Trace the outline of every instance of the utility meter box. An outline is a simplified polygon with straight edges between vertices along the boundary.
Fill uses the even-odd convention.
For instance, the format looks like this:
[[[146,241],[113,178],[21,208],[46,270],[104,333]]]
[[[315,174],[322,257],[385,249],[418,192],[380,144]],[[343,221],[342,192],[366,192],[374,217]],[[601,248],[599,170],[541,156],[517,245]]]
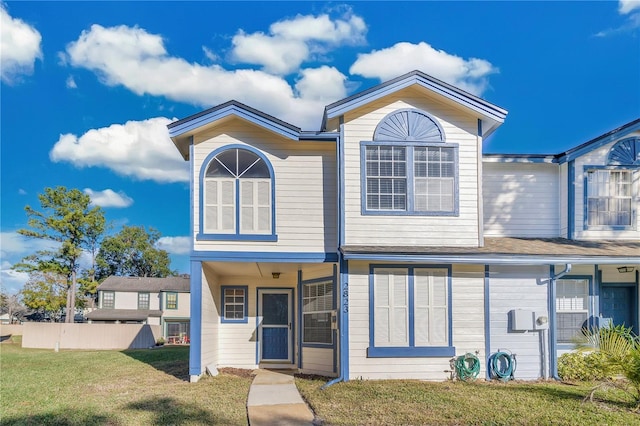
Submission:
[[[531,310],[518,309],[514,309],[509,312],[511,317],[511,331],[525,331],[534,330],[534,312]]]

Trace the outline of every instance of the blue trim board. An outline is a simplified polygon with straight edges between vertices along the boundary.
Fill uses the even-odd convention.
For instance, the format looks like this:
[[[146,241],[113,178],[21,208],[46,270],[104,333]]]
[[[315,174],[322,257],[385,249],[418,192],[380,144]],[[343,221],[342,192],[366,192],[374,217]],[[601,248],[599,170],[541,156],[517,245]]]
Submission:
[[[302,270],[298,269],[297,275],[298,301],[298,307],[299,305],[297,320],[300,325],[298,328],[298,336],[297,340],[298,344],[298,368],[302,369],[303,361],[303,351],[301,346],[302,340],[303,323],[302,312],[303,301],[302,299],[303,295],[302,282]]]
[[[202,373],[201,361],[202,341],[201,326],[202,328],[202,266],[201,262],[191,260],[190,265],[190,303],[191,307],[190,336],[189,365],[189,374],[192,376],[200,376]]]
[[[277,252],[249,252],[227,251],[197,251],[195,250],[191,252],[191,260],[208,261],[222,261],[231,262],[235,261],[240,262],[247,261],[251,262],[276,263],[280,262],[285,263],[289,262],[292,263],[298,262],[303,263],[334,263],[338,261],[338,253],[321,253]]]
[[[340,372],[339,376],[345,381],[349,381],[349,282],[349,263],[340,255],[340,288],[338,292],[340,302],[338,308],[338,327],[340,335]]]
[[[199,176],[199,226],[197,240],[227,240],[250,241],[277,241],[276,228],[276,191],[275,184],[276,176],[272,164],[264,154],[259,150],[249,145],[237,144],[231,144],[220,147],[209,153],[201,165]],[[263,160],[269,171],[271,183],[271,234],[244,234],[240,233],[240,198],[239,179],[235,178],[235,233],[225,234],[208,234],[204,232],[204,181],[209,164],[218,154],[231,149],[242,149],[253,153]]]
[[[452,293],[452,265],[427,265],[405,264],[369,264],[369,345],[367,352],[367,357],[426,357],[455,356],[455,347],[453,343]],[[409,345],[406,347],[375,347],[375,293],[374,289],[375,269],[380,269],[382,268],[386,269],[395,268],[407,269],[408,275],[408,321]],[[425,346],[421,347],[415,346],[414,313],[414,285],[415,269],[447,269],[447,328],[448,332],[447,335],[449,346],[438,347],[434,346]]]
[[[360,141],[360,180],[361,212],[362,216],[373,215],[396,216],[450,216],[455,217],[459,216],[459,145],[455,143],[411,141],[396,142],[384,141]],[[367,196],[366,155],[366,146],[383,146],[412,147],[439,147],[452,148],[454,153],[454,207],[453,211],[417,211],[415,208],[415,198],[414,189],[415,185],[414,164],[414,149],[406,149],[406,210],[368,210],[366,206]]]
[[[221,288],[221,311],[220,322],[223,323],[233,324],[234,323],[248,323],[248,296],[249,298],[248,290],[248,286],[228,285],[222,285]],[[239,289],[244,290],[244,315],[242,319],[226,319],[225,316],[225,293],[224,295],[226,289]]]
[[[486,374],[486,379],[491,380],[489,364],[489,356],[491,353],[491,321],[490,314],[491,316],[490,297],[490,266],[485,264],[484,271],[484,323],[485,345],[485,354],[486,360],[485,364]]]
[[[567,182],[568,197],[567,220],[567,239],[571,240],[574,238],[575,228],[575,161],[569,161],[567,175],[568,175]],[[586,221],[586,213],[584,218]]]

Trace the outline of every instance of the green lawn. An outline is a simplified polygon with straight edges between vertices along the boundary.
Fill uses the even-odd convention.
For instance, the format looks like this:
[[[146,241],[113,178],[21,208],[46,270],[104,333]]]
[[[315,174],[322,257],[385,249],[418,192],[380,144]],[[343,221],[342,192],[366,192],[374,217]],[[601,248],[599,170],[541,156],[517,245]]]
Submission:
[[[553,382],[538,383],[514,382],[507,383],[478,381],[472,383],[458,382],[427,382],[403,380],[375,381],[354,380],[347,383],[338,383],[324,390],[319,389],[326,382],[320,378],[299,378],[295,379],[299,390],[315,412],[316,417],[331,425],[552,425],[640,425],[640,414],[632,412],[633,404],[618,391],[606,391],[598,392],[594,403],[583,402],[584,396],[588,394],[592,386],[585,384],[575,386]]]
[[[0,344],[0,425],[247,425],[246,401],[251,380],[247,370],[226,370],[216,377],[204,377],[196,384],[188,383],[188,347],[166,347],[158,349],[123,351],[62,351],[23,349],[19,343],[7,341]],[[640,425],[640,414],[632,411],[632,403],[620,393],[610,390],[596,392],[596,403],[581,402],[591,387],[585,384],[573,386],[554,382],[540,383],[484,383],[397,381],[354,381],[336,384],[324,390],[319,389],[328,379],[301,376],[296,378],[297,386],[314,411],[319,423],[330,425],[455,425],[479,424],[494,425]]]
[[[203,378],[196,384],[188,383],[188,347],[166,347],[148,350],[114,351],[61,351],[22,349],[18,343],[3,342],[0,346],[0,425],[184,425],[247,425],[246,402],[251,378],[227,374]]]

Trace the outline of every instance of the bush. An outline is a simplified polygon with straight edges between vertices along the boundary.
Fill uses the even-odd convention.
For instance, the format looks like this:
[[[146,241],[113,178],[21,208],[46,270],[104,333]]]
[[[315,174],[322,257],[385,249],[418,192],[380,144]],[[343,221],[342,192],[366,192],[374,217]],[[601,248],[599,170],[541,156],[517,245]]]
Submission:
[[[568,381],[595,381],[602,380],[608,377],[608,369],[605,364],[605,356],[599,352],[584,353],[580,352],[570,352],[560,356],[558,360],[558,373],[561,379]]]

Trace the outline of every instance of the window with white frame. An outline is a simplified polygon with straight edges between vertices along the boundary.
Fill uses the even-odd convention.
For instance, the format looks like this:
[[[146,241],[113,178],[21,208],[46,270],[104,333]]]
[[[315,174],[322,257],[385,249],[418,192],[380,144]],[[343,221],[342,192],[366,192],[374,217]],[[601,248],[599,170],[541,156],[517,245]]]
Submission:
[[[556,289],[557,343],[573,343],[573,339],[580,334],[582,328],[587,326],[587,322],[590,314],[589,305],[589,279],[585,278],[559,279],[556,284]]]
[[[368,352],[369,357],[418,356],[449,356],[455,354],[455,348],[451,347],[450,302],[450,269],[437,267],[392,267],[381,266],[372,268],[371,275],[370,346]]]
[[[239,148],[232,148],[220,152],[212,158],[207,167],[203,183],[203,219],[202,230],[204,234],[260,235],[272,234],[272,179],[269,167],[263,158],[250,150]]]
[[[607,226],[618,227],[630,227],[632,224],[633,206],[632,189],[632,171],[619,169],[598,169],[587,171],[586,186],[587,184],[587,227]]]
[[[373,141],[361,141],[362,189],[362,209],[364,214],[454,215],[458,215],[458,145],[445,142],[444,133],[437,120],[423,111],[412,109],[404,109],[390,114],[382,120],[375,130]]]
[[[139,292],[138,295],[138,309],[141,310],[148,310],[150,305],[150,293],[146,292]]]
[[[222,289],[223,307],[222,318],[222,322],[248,322],[247,311],[247,291],[248,287],[244,286],[240,287],[233,287],[223,286]]]
[[[302,300],[303,305],[302,309],[303,313],[302,317],[303,321],[303,343],[308,344],[333,344],[332,319],[332,315],[334,296],[334,292],[333,279],[315,283],[303,283],[302,290],[303,291]]]
[[[115,303],[115,293],[112,291],[103,291],[102,294],[102,308],[105,309],[114,309]]]

